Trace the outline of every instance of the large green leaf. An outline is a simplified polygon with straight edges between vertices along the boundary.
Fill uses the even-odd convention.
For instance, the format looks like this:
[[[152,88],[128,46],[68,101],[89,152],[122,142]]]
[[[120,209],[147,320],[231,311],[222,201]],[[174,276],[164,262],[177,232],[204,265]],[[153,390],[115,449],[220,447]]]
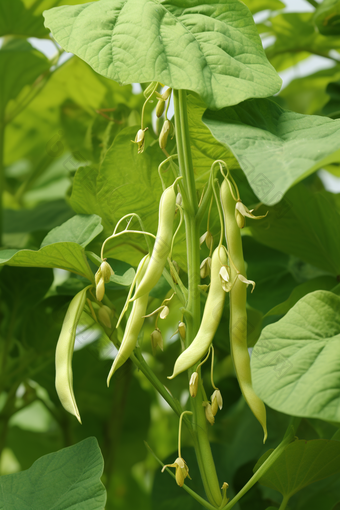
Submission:
[[[2,77],[0,84],[0,122],[2,122],[8,102],[16,98],[24,87],[33,83],[39,76],[48,71],[50,64],[47,58],[40,52],[32,47],[30,43],[21,39],[11,39],[0,48],[0,74]]]
[[[262,332],[261,336],[254,348],[251,362],[254,388],[259,397],[267,404],[275,409],[288,414],[332,421],[340,422],[340,298],[334,294],[326,291],[316,291],[304,297],[279,321],[266,327]]]
[[[219,0],[205,2],[201,0],[183,0],[180,4],[174,0],[102,0],[97,3],[91,3],[81,6],[59,7],[44,13],[46,26],[51,29],[53,36],[64,49],[77,55],[91,65],[97,72],[121,83],[146,82],[157,81],[177,89],[187,89],[198,93],[209,107],[216,108],[238,103],[250,97],[266,97],[279,91],[282,82],[267,60],[255,25],[250,12],[245,5],[237,0],[226,2]]]
[[[257,99],[248,101],[236,106],[226,108],[218,112],[208,111],[204,115],[203,119],[216,139],[231,149],[248,179],[254,191],[261,201],[268,205],[272,205],[280,201],[285,192],[294,184],[323,166],[340,159],[339,141],[340,131],[340,121],[316,116],[306,116],[282,109],[278,104],[268,99]]]
[[[334,226],[339,224],[340,218],[340,196],[326,191],[312,192],[301,183],[290,190],[281,202],[274,207],[270,208],[268,216],[261,221],[249,220],[249,229],[256,240],[270,247],[298,257],[304,261],[336,276],[340,275],[340,241],[339,236],[334,235]],[[257,214],[268,212],[268,207],[260,207]]]
[[[329,440],[320,439],[310,441],[298,440],[289,445],[260,480],[260,483],[278,491],[284,496],[290,497],[303,488],[315,482],[323,479],[340,472],[340,442]],[[262,463],[260,459],[255,469],[256,470]]]
[[[76,243],[85,248],[92,240],[102,232],[103,228],[100,217],[94,214],[90,215],[76,215],[61,225],[55,228],[49,232],[42,242],[41,247],[45,247],[45,246],[60,242],[71,242]]]
[[[103,470],[103,460],[96,438],[88,438],[78,444],[44,456],[39,459],[26,471],[1,477],[0,484],[0,508],[4,509],[19,510],[70,510],[76,508],[80,510],[104,510],[106,499],[106,491],[100,480]]]
[[[57,243],[48,245],[36,251],[25,249],[21,250],[11,249],[0,250],[0,266],[5,264],[12,266],[32,267],[59,268],[76,273],[92,281],[94,276],[87,262],[83,247],[76,243],[72,242],[59,242]]]

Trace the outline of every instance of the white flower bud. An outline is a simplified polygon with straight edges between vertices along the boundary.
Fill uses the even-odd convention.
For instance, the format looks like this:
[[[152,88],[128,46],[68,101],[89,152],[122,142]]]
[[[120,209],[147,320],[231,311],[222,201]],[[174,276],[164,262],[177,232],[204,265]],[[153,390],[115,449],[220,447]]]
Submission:
[[[159,319],[164,319],[168,316],[169,312],[170,311],[168,306],[164,306],[164,307],[161,312],[159,317],[161,318]]]
[[[207,257],[207,258],[203,260],[200,266],[200,275],[202,279],[203,279],[210,275],[211,265],[212,260],[211,257]]]
[[[199,377],[197,372],[196,371],[192,373],[189,383],[189,391],[192,398],[196,397],[198,388]]]
[[[180,322],[178,327],[178,331],[182,340],[185,340],[186,336],[186,326],[184,322]]]

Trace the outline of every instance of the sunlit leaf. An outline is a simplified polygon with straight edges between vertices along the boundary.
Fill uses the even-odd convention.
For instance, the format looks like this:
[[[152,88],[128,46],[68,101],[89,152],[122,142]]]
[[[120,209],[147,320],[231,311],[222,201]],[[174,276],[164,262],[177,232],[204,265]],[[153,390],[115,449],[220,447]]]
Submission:
[[[100,479],[103,471],[103,459],[95,438],[88,438],[80,443],[42,457],[33,464],[29,470],[12,475],[2,476],[0,482],[0,507],[15,510],[62,510],[70,510],[76,507],[88,510],[104,510],[106,499],[106,491]]]
[[[286,191],[294,184],[323,166],[340,159],[339,141],[340,131],[340,121],[316,116],[305,116],[283,109],[273,101],[268,99],[257,99],[248,101],[233,107],[226,108],[218,112],[208,111],[204,115],[203,119],[216,139],[232,150],[258,198],[265,204],[272,205],[280,201]]]
[[[340,298],[334,294],[326,291],[316,291],[305,296],[279,321],[264,328],[260,338],[254,348],[251,361],[254,388],[259,397],[268,405],[281,412],[296,416],[316,418],[340,423]]]
[[[125,0],[100,0],[102,2],[73,7],[59,7],[44,13],[46,26],[51,29],[53,36],[64,49],[77,55],[88,63],[99,73],[123,84],[137,82],[143,83],[157,81],[177,89],[187,89],[198,93],[209,107],[218,108],[237,103],[249,97],[265,97],[279,91],[282,82],[267,61],[250,12],[243,3],[235,0],[223,5],[219,2],[205,3],[199,0],[183,0],[180,7],[174,0]],[[103,24],[103,11],[106,17]]]

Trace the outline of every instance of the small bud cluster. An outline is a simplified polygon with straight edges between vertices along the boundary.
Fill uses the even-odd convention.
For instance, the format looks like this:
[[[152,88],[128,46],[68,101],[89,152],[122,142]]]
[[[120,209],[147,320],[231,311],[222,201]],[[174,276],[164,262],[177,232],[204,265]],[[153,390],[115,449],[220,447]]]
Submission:
[[[102,301],[104,297],[105,293],[105,283],[109,282],[112,275],[114,275],[114,272],[111,267],[105,259],[102,263],[95,275],[96,293],[96,297],[98,301]]]

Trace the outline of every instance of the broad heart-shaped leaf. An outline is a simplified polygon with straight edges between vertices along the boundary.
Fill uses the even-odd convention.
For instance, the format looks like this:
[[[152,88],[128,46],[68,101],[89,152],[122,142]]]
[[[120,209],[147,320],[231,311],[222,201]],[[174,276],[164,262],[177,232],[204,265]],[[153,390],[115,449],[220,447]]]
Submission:
[[[94,280],[94,276],[85,257],[84,248],[78,244],[73,242],[59,242],[54,244],[50,244],[37,251],[25,249],[21,250],[11,249],[0,250],[0,266],[4,265],[28,267],[59,268],[76,273],[92,281]]]
[[[216,139],[231,149],[248,179],[255,193],[264,204],[271,205],[278,203],[284,194],[291,186],[325,165],[340,159],[339,139],[340,135],[340,120],[334,120],[318,116],[306,116],[282,109],[278,104],[269,99],[259,99],[248,101],[236,106],[230,107],[217,112],[207,111],[203,119]]]
[[[208,107],[215,109],[234,104],[251,97],[266,97],[279,91],[281,86],[281,80],[267,60],[255,25],[250,12],[245,5],[237,0],[224,1],[184,0],[180,2],[173,0],[103,0],[79,6],[58,7],[44,13],[46,26],[50,29],[55,39],[64,49],[77,55],[91,65],[95,71],[123,84],[137,82],[143,83],[157,81],[176,89],[187,89],[199,94]]]
[[[2,123],[8,101],[16,98],[24,87],[33,83],[38,77],[49,69],[50,65],[49,60],[40,52],[32,47],[30,43],[21,39],[11,39],[0,48],[0,73],[1,77],[0,88],[0,121]]]
[[[48,233],[42,242],[41,247],[53,244],[59,242],[74,242],[85,248],[94,238],[102,232],[103,228],[100,217],[94,214],[90,215],[77,215],[71,218],[60,226],[56,227]]]
[[[249,220],[249,230],[256,240],[270,247],[298,257],[304,261],[336,276],[340,275],[340,237],[334,234],[334,227],[340,223],[340,196],[326,191],[313,192],[306,187],[303,182],[290,189],[280,203],[270,209],[267,217],[261,221]],[[264,214],[268,211],[267,207],[262,206],[257,210],[257,214]]]
[[[72,510],[76,508],[80,510],[104,510],[106,499],[106,491],[100,479],[103,472],[103,459],[96,439],[91,437],[75,445],[44,456],[39,459],[26,471],[1,477],[0,482],[0,509],[23,510]]]
[[[260,480],[261,484],[274,489],[280,492],[284,496],[290,497],[303,488],[315,482],[323,479],[340,472],[340,442],[336,441],[321,439],[308,441],[299,440],[288,445],[282,454],[273,464]],[[262,464],[261,459],[255,467],[255,471]]]
[[[304,296],[280,321],[265,327],[253,351],[251,360],[253,384],[257,394],[266,404],[281,412],[297,416],[323,419],[340,423],[340,297],[330,292],[324,291],[317,291]]]
[[[34,0],[14,0],[6,1],[7,0],[0,2],[0,36],[9,35],[16,35],[30,37],[43,37],[47,38],[49,35],[49,30],[44,27],[44,20],[42,14],[43,10],[54,7],[55,5],[72,4],[80,4],[85,2],[85,0],[46,0],[37,2]]]

